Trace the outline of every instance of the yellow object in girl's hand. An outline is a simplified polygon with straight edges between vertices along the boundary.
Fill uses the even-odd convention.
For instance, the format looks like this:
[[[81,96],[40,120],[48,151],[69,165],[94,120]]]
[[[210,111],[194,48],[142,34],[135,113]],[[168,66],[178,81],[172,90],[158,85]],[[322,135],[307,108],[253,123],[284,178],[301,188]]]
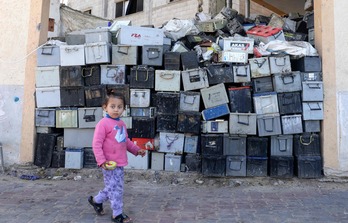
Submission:
[[[108,170],[114,170],[116,168],[117,164],[115,161],[107,161],[105,164],[105,168]]]

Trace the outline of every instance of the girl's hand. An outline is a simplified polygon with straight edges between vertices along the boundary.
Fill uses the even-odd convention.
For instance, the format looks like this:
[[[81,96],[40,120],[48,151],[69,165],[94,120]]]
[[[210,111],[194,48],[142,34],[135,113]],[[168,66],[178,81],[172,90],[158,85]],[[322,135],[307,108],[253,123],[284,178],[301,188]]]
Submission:
[[[143,158],[146,154],[146,150],[142,149],[140,149],[137,153],[137,154],[142,156]]]

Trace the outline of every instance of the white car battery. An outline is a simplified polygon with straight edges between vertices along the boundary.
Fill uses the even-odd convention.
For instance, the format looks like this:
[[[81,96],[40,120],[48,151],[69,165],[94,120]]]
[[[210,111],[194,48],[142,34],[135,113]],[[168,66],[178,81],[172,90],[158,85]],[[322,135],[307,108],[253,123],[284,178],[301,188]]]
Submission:
[[[258,58],[253,58],[248,60],[250,65],[251,78],[255,78],[262,77],[270,76],[271,74],[270,68],[269,61],[268,57],[262,57]]]
[[[185,70],[181,72],[184,91],[194,90],[209,87],[209,84],[206,70],[205,70],[201,68],[199,68],[195,69]]]
[[[200,89],[200,90],[205,108],[209,108],[223,104],[229,103],[229,101],[225,87],[226,86],[222,83],[206,88]]]
[[[238,63],[247,63],[248,59],[248,54],[247,52],[239,51],[221,51],[220,53],[219,51],[218,60],[220,62]]]
[[[150,89],[130,89],[130,107],[149,107],[150,105]]]
[[[36,105],[38,108],[45,107],[60,107],[61,105],[61,96],[60,87],[39,87],[41,88],[36,88]]]
[[[54,44],[48,44],[41,47],[37,50],[37,65],[38,67],[53,66],[60,66],[60,50],[58,45]]]
[[[230,113],[229,122],[229,133],[233,135],[257,135],[256,131],[257,121],[256,113]]]
[[[179,70],[155,70],[155,90],[158,91],[180,91],[181,79],[181,71]]]
[[[126,80],[126,66],[124,65],[100,65],[101,71],[101,84],[125,84]]]
[[[228,133],[229,129],[228,128],[228,121],[222,120],[216,120],[212,121],[202,121],[202,125],[201,130],[202,133]]]
[[[95,128],[96,124],[103,118],[103,109],[100,107],[87,107],[85,108],[78,108],[78,127],[81,128]]]
[[[282,73],[288,73],[292,71],[290,59],[289,55],[284,55],[286,56],[270,56],[269,58],[269,62],[270,66],[271,74]]]
[[[60,48],[60,60],[61,66],[76,66],[85,65],[85,54],[84,45],[61,45]]]
[[[153,45],[144,45],[142,48],[142,63],[143,65],[156,66],[162,66],[163,62],[163,46]]]
[[[180,99],[179,110],[182,111],[199,111],[200,107],[200,96],[201,98],[200,92],[188,91],[181,91],[180,94]]]
[[[228,38],[223,38],[223,50],[226,51],[239,51],[246,52],[249,54],[253,54],[254,40],[254,39],[246,37],[226,37]]]
[[[173,133],[165,132],[161,132],[159,133],[160,141],[159,150],[157,151],[161,152],[172,153],[181,154],[183,153],[184,141],[185,135],[182,133]]]
[[[137,65],[138,57],[138,47],[136,46],[126,45],[122,45],[118,44],[120,45],[112,45],[112,64],[119,65]]]
[[[97,42],[95,43],[86,43],[85,46],[85,60],[86,64],[91,64],[106,63],[110,63],[111,61],[111,44],[106,42]]]
[[[279,111],[277,93],[275,92],[266,92],[264,93],[260,93],[254,94],[253,99],[254,105],[254,109],[257,114],[263,114],[274,113],[278,113]]]
[[[78,110],[76,109],[68,109],[62,108],[64,109],[57,109],[56,112],[56,128],[77,128],[78,126]]]
[[[60,66],[50,66],[48,67],[37,67],[36,70],[36,87],[40,88],[41,87],[56,87],[60,86]]]

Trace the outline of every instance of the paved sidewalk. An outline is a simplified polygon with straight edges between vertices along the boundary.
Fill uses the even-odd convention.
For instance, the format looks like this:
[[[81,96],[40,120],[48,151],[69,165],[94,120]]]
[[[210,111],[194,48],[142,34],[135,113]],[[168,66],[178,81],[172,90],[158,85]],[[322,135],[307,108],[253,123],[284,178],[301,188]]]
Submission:
[[[182,177],[181,173],[176,177],[170,176],[171,180],[155,181],[157,179],[164,178],[165,173],[155,174],[153,180],[142,178],[142,173],[126,170],[125,198],[125,212],[133,218],[133,222],[144,223],[211,223],[215,222],[224,223],[305,223],[314,223],[348,222],[348,184],[344,182],[327,182],[323,180],[316,180],[256,178],[232,178],[228,179],[206,178],[200,178],[194,175],[189,175]],[[0,175],[0,223],[52,223],[98,223],[111,222],[110,218],[111,212],[109,203],[105,204],[106,216],[96,216],[94,211],[87,201],[88,195],[94,195],[104,186],[100,176],[80,177],[68,180],[63,178],[53,179],[24,180],[10,175]]]

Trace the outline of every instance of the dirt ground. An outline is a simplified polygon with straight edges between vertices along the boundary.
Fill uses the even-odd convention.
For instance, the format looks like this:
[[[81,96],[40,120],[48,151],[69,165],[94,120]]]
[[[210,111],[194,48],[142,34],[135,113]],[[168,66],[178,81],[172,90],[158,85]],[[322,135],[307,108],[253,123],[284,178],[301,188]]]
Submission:
[[[348,188],[348,178],[338,178],[325,177],[314,179],[301,179],[296,177],[290,178],[255,177],[206,177],[197,172],[175,172],[146,170],[141,170],[125,169],[125,183],[133,183],[136,181],[144,183],[156,185],[184,185],[187,187],[193,187],[198,185],[202,186],[219,188],[217,187],[258,187],[261,191],[263,187],[271,186],[274,188],[295,187],[312,187],[339,189]],[[1,176],[12,176],[10,179],[14,180],[16,178],[20,179],[22,177],[37,177],[44,180],[61,181],[67,180],[84,181],[91,179],[102,179],[102,175],[100,169],[91,169],[87,168],[76,170],[61,168],[41,168],[34,165],[15,165],[6,169],[6,172]]]

